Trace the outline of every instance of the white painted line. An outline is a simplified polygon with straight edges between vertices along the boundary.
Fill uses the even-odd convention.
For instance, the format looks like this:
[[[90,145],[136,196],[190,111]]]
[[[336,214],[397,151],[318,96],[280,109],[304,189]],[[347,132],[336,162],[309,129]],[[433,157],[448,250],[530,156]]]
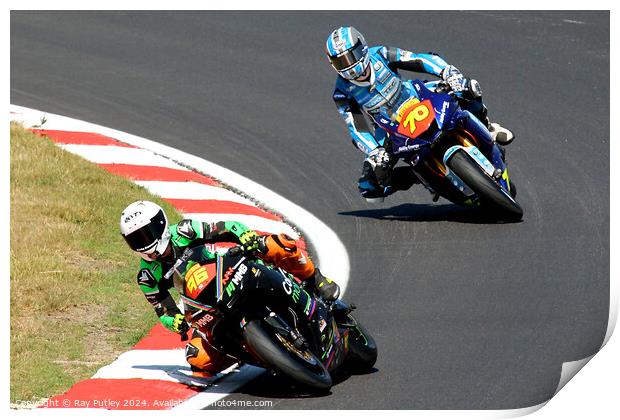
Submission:
[[[233,220],[242,223],[252,230],[277,234],[280,233],[284,233],[295,239],[299,239],[299,234],[289,225],[283,222],[266,219],[262,217],[253,215],[216,213],[185,213],[184,217],[198,220],[210,223],[214,223],[220,221]]]
[[[195,410],[204,408],[221,399],[224,398],[244,385],[265,372],[265,370],[256,366],[244,365],[238,371],[230,373],[222,379],[214,383],[212,386],[190,398],[184,402],[172,408],[174,410]]]
[[[191,370],[189,364],[187,363],[183,349],[165,350],[141,350],[131,350],[122,354],[113,362],[109,365],[103,367],[92,377],[102,379],[130,379],[135,378],[161,380],[179,382],[173,374],[181,372],[191,375]]]
[[[98,145],[60,144],[58,146],[70,152],[78,155],[92,162],[100,164],[126,164],[162,167],[185,170],[187,169],[166,158],[147,150],[136,148],[129,148],[120,146]]]
[[[186,199],[209,200],[229,201],[254,206],[256,206],[252,201],[224,188],[195,182],[158,181],[134,181],[135,183],[144,187],[152,193],[161,197],[171,199]]]

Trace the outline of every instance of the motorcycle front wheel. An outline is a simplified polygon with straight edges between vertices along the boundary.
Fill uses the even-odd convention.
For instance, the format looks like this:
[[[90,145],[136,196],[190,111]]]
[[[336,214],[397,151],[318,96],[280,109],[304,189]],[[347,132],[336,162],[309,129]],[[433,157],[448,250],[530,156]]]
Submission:
[[[300,350],[286,337],[266,326],[259,320],[252,320],[245,325],[243,334],[249,352],[255,355],[265,366],[285,375],[295,381],[311,388],[323,391],[329,390],[332,385],[332,380],[328,371],[316,356],[310,350]]]
[[[371,371],[377,359],[378,353],[376,342],[370,334],[354,317],[349,314],[348,317],[349,319],[347,323],[354,326],[349,327],[349,351],[347,363],[351,367],[356,371],[365,372]]]
[[[514,221],[518,221],[522,219],[523,215],[523,210],[510,194],[505,193],[501,187],[490,177],[462,150],[458,150],[448,159],[447,164],[452,171],[470,188],[475,192],[484,208],[498,212],[501,217],[507,220]]]

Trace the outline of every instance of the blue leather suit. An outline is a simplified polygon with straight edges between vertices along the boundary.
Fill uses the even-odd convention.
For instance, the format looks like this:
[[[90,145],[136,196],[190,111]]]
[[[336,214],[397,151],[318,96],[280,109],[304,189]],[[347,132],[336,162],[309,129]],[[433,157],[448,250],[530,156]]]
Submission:
[[[369,47],[371,73],[370,78],[364,82],[353,80],[347,80],[339,76],[336,82],[333,97],[339,111],[346,123],[354,145],[367,155],[376,148],[383,146],[386,135],[385,131],[374,123],[373,118],[382,108],[390,113],[398,108],[402,103],[416,94],[409,81],[401,79],[398,69],[430,74],[439,77],[443,69],[448,66],[447,62],[437,54],[431,53],[415,53],[398,48],[382,46]],[[486,110],[481,99],[467,102],[464,107],[481,119],[486,118]],[[363,175],[359,184],[362,195],[366,197],[369,189],[367,176]],[[378,195],[387,195],[394,189],[387,189]],[[437,82],[428,82],[427,85],[433,85]]]

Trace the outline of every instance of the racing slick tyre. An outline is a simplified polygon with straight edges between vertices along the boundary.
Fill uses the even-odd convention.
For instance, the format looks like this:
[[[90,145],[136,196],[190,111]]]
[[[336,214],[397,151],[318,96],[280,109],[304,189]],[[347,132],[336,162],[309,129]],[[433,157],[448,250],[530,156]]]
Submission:
[[[350,321],[348,322],[353,326],[349,328],[349,352],[347,361],[347,365],[357,371],[366,372],[371,370],[376,362],[378,353],[376,342],[364,327],[350,315],[348,315]]]
[[[265,327],[260,320],[253,320],[246,324],[243,334],[250,353],[254,354],[265,366],[290,378],[299,383],[314,389],[325,391],[329,390],[333,384],[330,374],[317,357],[308,350],[299,350],[288,338],[281,335],[277,332]]]
[[[517,188],[515,183],[511,180],[510,183],[510,193],[513,198],[516,199],[517,193]]]
[[[523,214],[523,210],[510,194],[504,192],[502,188],[490,177],[462,150],[458,150],[448,159],[447,164],[452,171],[468,186],[475,192],[484,208],[499,211],[502,218],[511,221],[517,221],[522,219]]]

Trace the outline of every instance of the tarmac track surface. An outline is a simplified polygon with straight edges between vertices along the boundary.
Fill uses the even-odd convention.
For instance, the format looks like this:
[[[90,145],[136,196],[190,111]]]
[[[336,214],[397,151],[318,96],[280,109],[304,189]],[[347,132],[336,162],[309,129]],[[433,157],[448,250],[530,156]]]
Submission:
[[[227,399],[273,399],[275,408],[323,408],[493,409],[529,407],[551,398],[559,380],[562,363],[591,355],[601,345],[607,325],[609,293],[609,12],[187,12],[183,13],[11,12],[11,102],[100,124],[163,142],[235,170],[303,206],[335,230],[349,250],[352,267],[346,298],[358,305],[358,315],[378,341],[380,354],[375,373],[350,377],[333,387],[330,396],[303,398],[266,374]],[[481,82],[491,118],[515,130],[518,139],[508,148],[508,164],[526,214],[522,223],[498,225],[445,201],[432,204],[428,193],[420,187],[395,195],[379,206],[367,204],[358,197],[355,184],[363,156],[352,147],[330,97],[335,77],[323,54],[324,42],[331,30],[346,23],[358,27],[372,44],[392,45],[419,51],[435,51]]]

